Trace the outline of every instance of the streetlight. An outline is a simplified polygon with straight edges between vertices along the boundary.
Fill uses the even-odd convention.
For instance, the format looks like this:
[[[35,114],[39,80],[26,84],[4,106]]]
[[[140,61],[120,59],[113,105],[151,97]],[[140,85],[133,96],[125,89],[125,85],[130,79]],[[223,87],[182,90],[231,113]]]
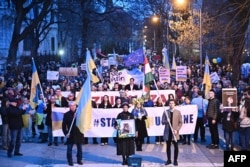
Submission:
[[[153,51],[156,51],[156,36],[155,27],[154,29],[154,42]],[[152,21],[155,23],[157,23],[159,19],[159,16],[158,18],[155,14],[152,18]]]
[[[199,45],[200,51],[199,55],[200,61],[200,72],[202,72],[202,63],[203,65],[202,60],[202,8],[201,6],[197,4],[199,7],[198,11],[199,13],[199,23],[200,21],[199,30]],[[185,5],[185,0],[176,0],[176,3],[180,5]]]

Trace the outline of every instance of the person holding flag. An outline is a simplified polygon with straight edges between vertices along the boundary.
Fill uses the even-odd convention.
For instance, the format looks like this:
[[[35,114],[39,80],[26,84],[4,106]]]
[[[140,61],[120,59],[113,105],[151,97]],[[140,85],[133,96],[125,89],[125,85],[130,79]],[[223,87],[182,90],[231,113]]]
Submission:
[[[77,148],[77,162],[80,166],[81,165],[83,164],[82,159],[82,149],[83,133],[81,133],[79,129],[76,125],[76,119],[75,121],[76,111],[76,104],[74,101],[70,101],[72,102],[69,102],[69,111],[65,113],[63,118],[62,127],[63,132],[67,139],[66,143],[67,145],[67,158],[68,164],[69,166],[73,166],[72,149],[74,144],[76,144]]]
[[[205,97],[208,97],[208,94],[210,90],[212,87],[210,75],[209,64],[210,64],[209,61],[208,56],[206,56],[205,65],[205,69],[203,79],[203,84],[205,84]]]
[[[168,165],[172,163],[171,158],[171,143],[175,144],[174,145],[174,165],[176,166],[178,165],[178,161],[177,163],[179,149],[178,148],[178,141],[180,137],[179,135],[179,131],[182,126],[183,122],[182,121],[182,116],[180,111],[175,109],[175,102],[174,100],[170,100],[169,103],[169,109],[165,111],[164,112],[162,118],[162,123],[165,127],[164,129],[164,133],[163,137],[165,141],[166,139],[167,149],[167,160],[165,164],[166,165]]]

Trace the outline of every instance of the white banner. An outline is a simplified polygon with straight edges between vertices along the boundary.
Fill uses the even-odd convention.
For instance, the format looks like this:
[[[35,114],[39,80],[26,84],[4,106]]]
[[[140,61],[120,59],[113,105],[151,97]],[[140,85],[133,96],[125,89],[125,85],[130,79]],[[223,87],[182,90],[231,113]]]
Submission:
[[[114,128],[114,124],[116,120],[117,115],[121,112],[122,112],[122,109],[118,108],[114,108],[110,109],[93,109],[92,114],[92,120],[91,129],[85,133],[85,137],[115,137],[116,135],[116,131]],[[196,105],[188,105],[184,106],[176,106],[176,109],[180,111],[182,115],[183,124],[181,129],[180,130],[180,134],[192,134],[194,133],[197,117],[198,109]],[[162,136],[163,134],[164,129],[164,125],[161,124],[162,116],[164,112],[164,108],[162,107],[147,107],[149,108],[145,108],[148,114],[149,125],[151,125],[147,129],[149,137],[150,136]],[[62,130],[53,127],[53,136],[64,136]],[[64,112],[68,111],[67,107],[63,109],[54,108],[52,112],[60,112],[59,115]],[[169,109],[165,106],[165,110]],[[53,125],[55,124],[54,122]]]
[[[187,66],[176,66],[176,81],[186,81],[187,79]]]
[[[102,99],[104,95],[108,95],[111,103],[113,106],[115,103],[116,96],[117,97],[121,96],[120,95],[118,91],[98,91],[94,92],[91,92],[92,99],[98,104],[100,104]],[[175,91],[173,90],[159,90],[159,94],[161,97],[163,102],[165,103],[168,98],[169,93],[170,94],[173,94],[175,97]],[[141,91],[127,91],[128,97],[137,96],[137,97],[141,97],[143,92]],[[151,90],[150,93],[151,101],[152,99],[155,103],[158,97],[158,95],[157,90]]]
[[[59,78],[59,72],[57,71],[47,71],[47,80],[58,80]]]
[[[140,85],[142,83],[144,75],[143,73],[137,74],[139,73],[135,74],[132,74],[134,73],[127,71],[129,70],[123,69],[125,70],[121,70],[117,72],[110,72],[110,83],[111,87],[117,82],[122,85],[126,85],[129,84],[130,78],[134,78],[134,80],[135,84]]]

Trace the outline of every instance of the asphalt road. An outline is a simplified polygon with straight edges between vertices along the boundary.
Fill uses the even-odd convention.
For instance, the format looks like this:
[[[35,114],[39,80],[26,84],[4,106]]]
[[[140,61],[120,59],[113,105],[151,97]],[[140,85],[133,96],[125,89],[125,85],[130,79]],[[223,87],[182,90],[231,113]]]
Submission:
[[[0,150],[0,166],[3,167],[64,167],[68,166],[66,158],[66,146],[62,143],[59,144],[59,146],[47,146],[47,143],[39,144],[38,137],[33,139],[33,141],[28,143],[22,143],[20,152],[24,154],[23,156],[13,156],[10,158],[7,157],[7,152],[4,150]],[[223,167],[224,145],[223,138],[223,134],[220,127],[220,149],[209,149],[205,146],[210,143],[210,138],[208,128],[206,128],[206,134],[207,142],[202,144],[201,142],[195,143],[191,142],[191,145],[185,145],[179,144],[179,153],[178,162],[180,167]],[[116,147],[114,142],[113,144],[113,139],[109,137],[109,144],[104,146],[92,144],[92,139],[89,139],[89,144],[83,146],[83,160],[84,164],[81,166],[89,167],[117,167],[121,166],[121,156],[116,156]],[[166,160],[166,143],[155,145],[155,137],[150,137],[150,144],[143,144],[143,152],[137,152],[133,157],[142,159],[141,164],[142,167],[158,167],[165,166],[164,164]],[[76,162],[76,147],[74,147],[73,156],[74,166],[80,166]],[[173,156],[173,146],[172,148],[172,158]],[[172,164],[167,166],[173,166]]]

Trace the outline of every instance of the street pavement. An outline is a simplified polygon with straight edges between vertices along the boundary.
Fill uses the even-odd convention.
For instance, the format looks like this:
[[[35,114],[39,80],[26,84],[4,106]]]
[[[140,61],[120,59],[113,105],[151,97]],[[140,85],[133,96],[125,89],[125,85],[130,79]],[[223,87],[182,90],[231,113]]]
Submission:
[[[47,143],[38,143],[38,138],[34,138],[32,142],[26,143],[22,143],[20,152],[24,154],[23,156],[13,156],[10,158],[7,157],[7,152],[4,150],[0,150],[0,166],[3,167],[67,167],[66,152],[66,146],[62,143],[59,144],[59,146],[47,146]],[[210,135],[207,127],[206,129],[206,134],[207,142],[205,143],[198,142],[196,143],[191,142],[191,145],[182,145],[182,143],[179,144],[179,149],[178,166],[183,167],[223,167],[223,157],[224,143],[223,134],[220,127],[220,149],[210,149],[206,148],[206,144],[210,144]],[[83,145],[83,165],[78,165],[76,162],[76,148],[74,145],[73,152],[73,156],[74,166],[78,167],[82,166],[89,167],[122,167],[121,163],[122,157],[116,155],[116,147],[114,142],[113,144],[113,139],[109,137],[109,144],[104,146],[92,144],[92,139],[89,139],[89,144]],[[141,163],[141,167],[163,167],[166,160],[166,144],[155,144],[155,137],[150,137],[150,144],[143,144],[143,151],[136,153],[133,157],[142,159]],[[172,145],[172,158],[174,150]],[[170,164],[169,167],[173,167],[173,164]]]

